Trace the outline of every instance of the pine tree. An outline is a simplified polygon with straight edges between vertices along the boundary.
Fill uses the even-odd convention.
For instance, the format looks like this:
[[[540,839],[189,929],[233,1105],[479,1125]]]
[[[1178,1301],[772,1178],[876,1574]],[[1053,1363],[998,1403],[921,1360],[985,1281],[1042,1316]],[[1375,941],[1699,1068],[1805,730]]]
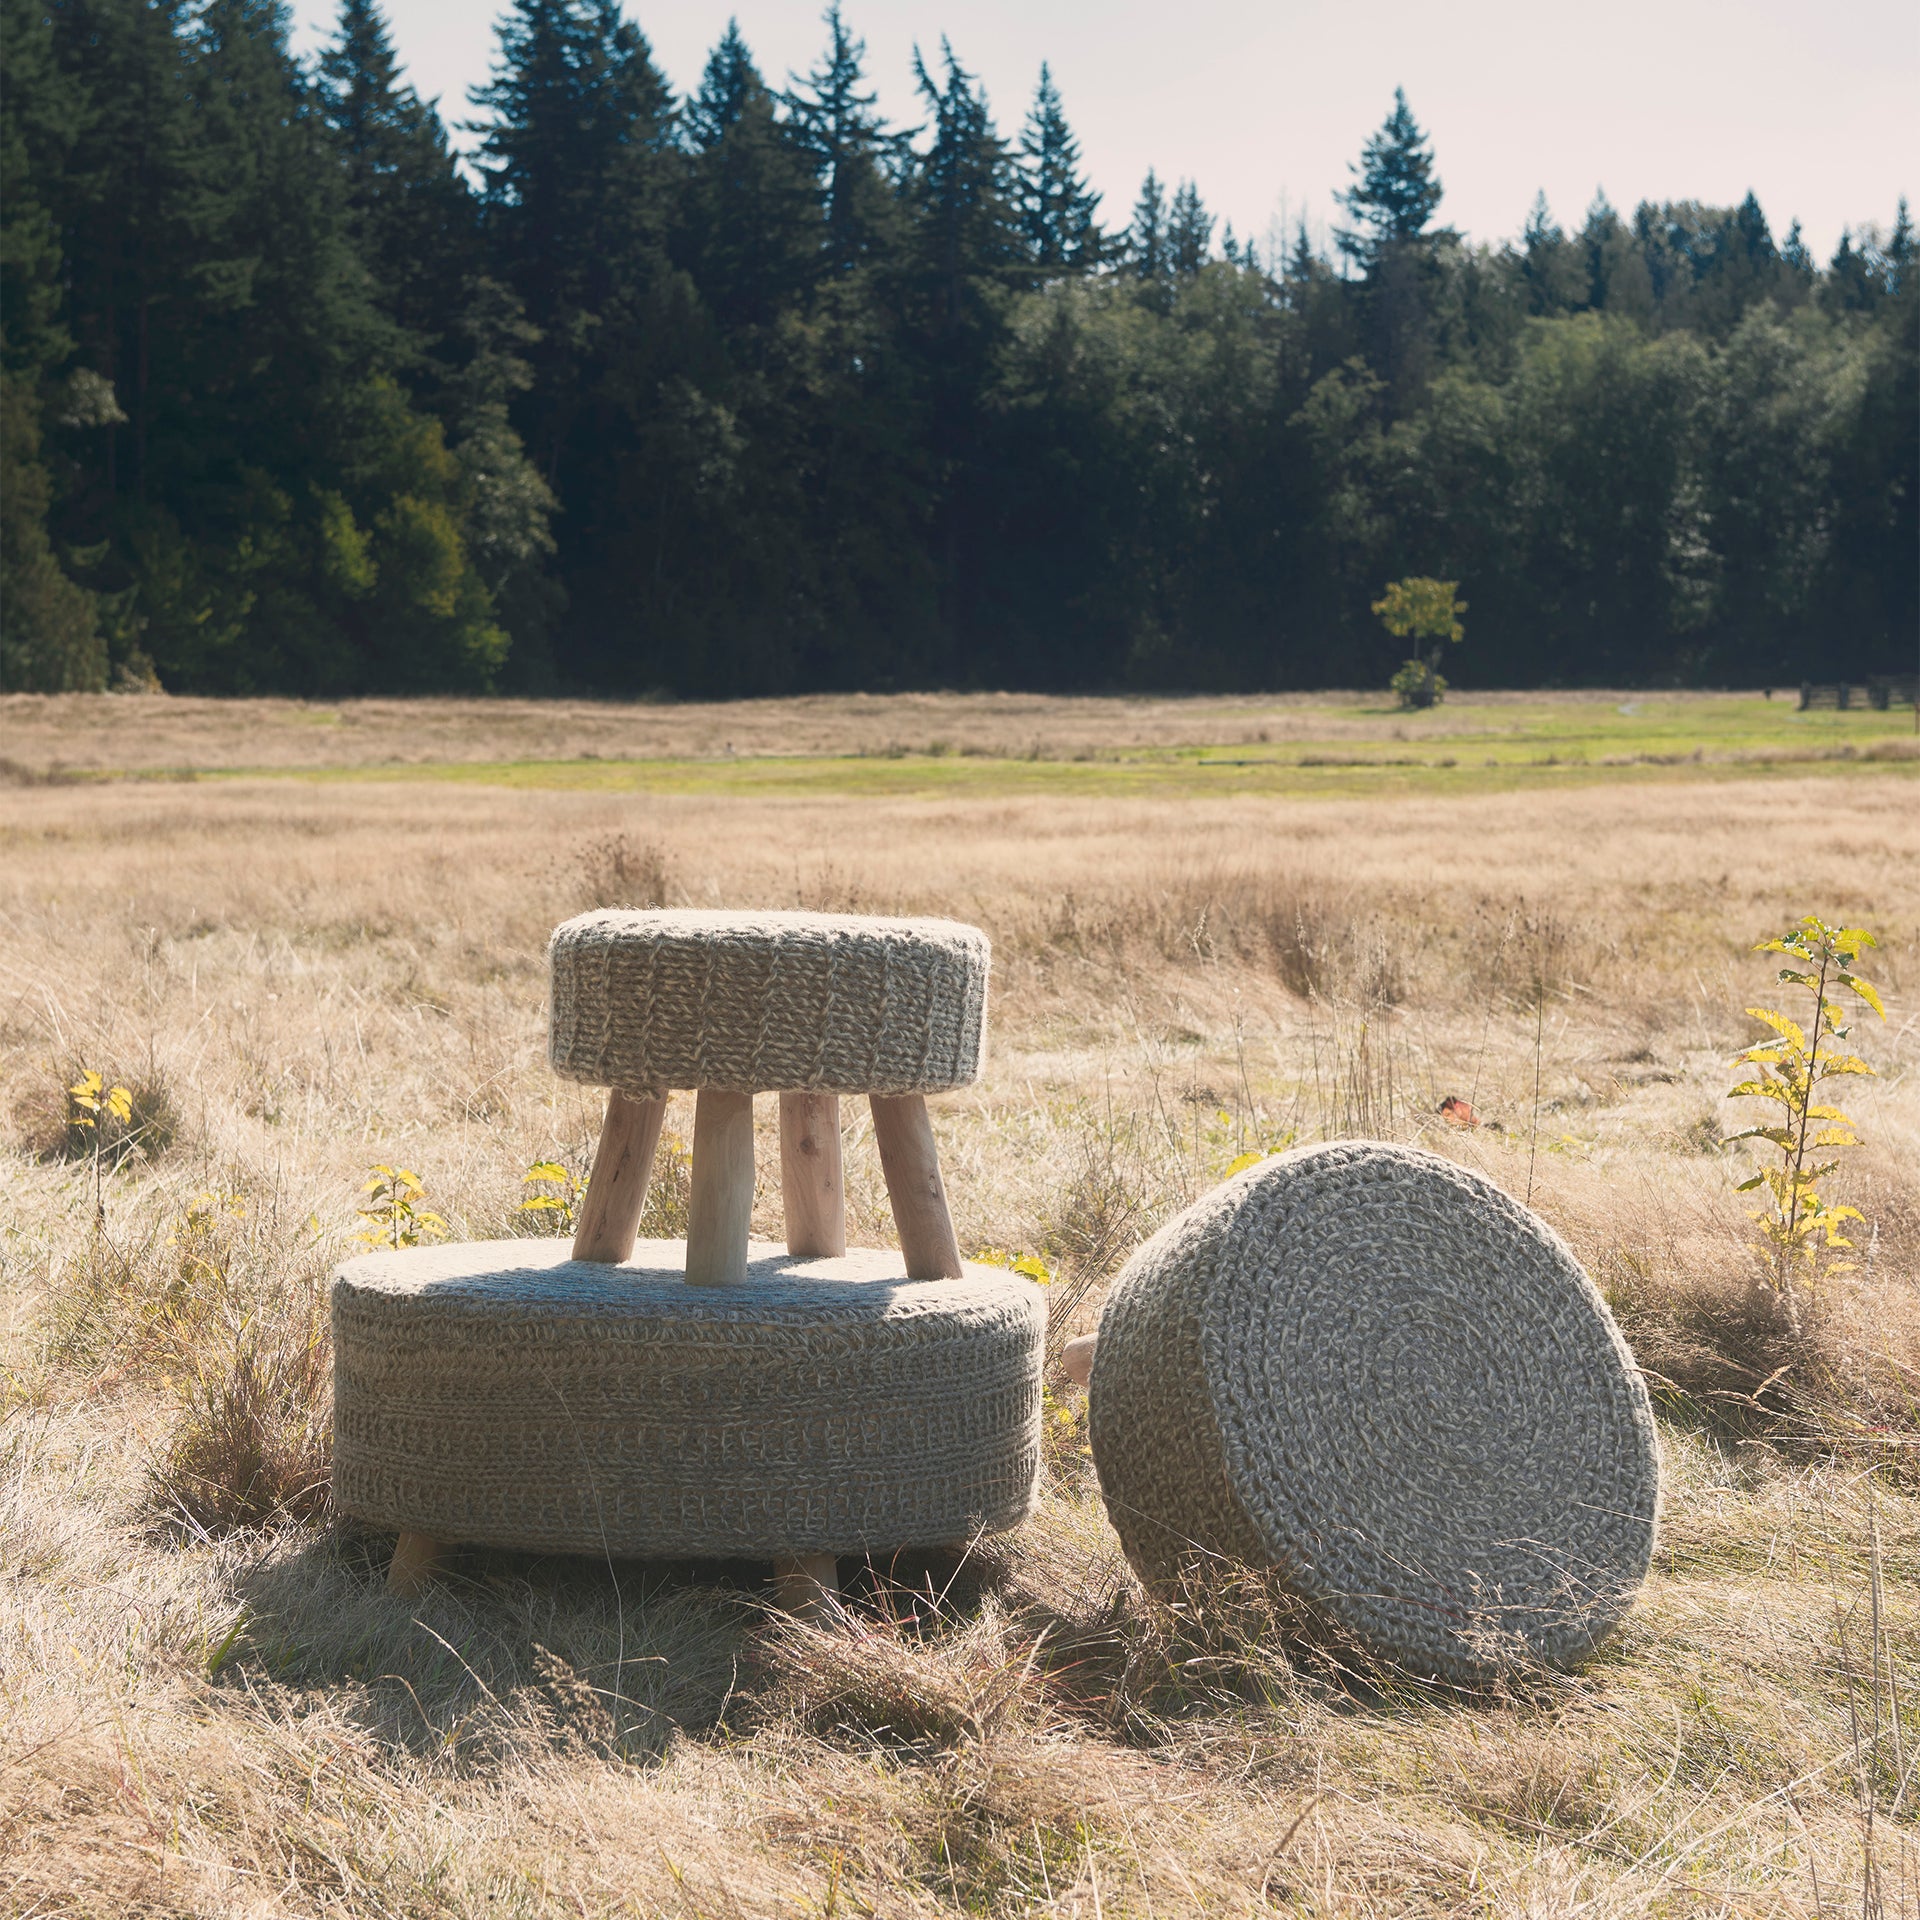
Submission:
[[[1206,211],[1195,183],[1183,180],[1174,197],[1167,223],[1167,256],[1170,269],[1177,278],[1191,279],[1197,276],[1210,258],[1214,220]]]
[[[1652,321],[1655,311],[1655,294],[1645,255],[1603,191],[1598,191],[1590,205],[1577,243],[1587,278],[1587,305],[1646,324]]]
[[[680,120],[681,135],[692,151],[708,151],[717,147],[748,107],[767,92],[734,18],[730,19],[723,35],[710,54],[703,73],[700,89],[687,103]]]
[[[63,172],[82,133],[82,105],[77,89],[59,72],[46,13],[19,0],[0,3],[0,38],[6,49],[0,73],[0,691],[92,691],[105,687],[108,662],[93,595],[76,584],[60,566],[47,526],[52,489],[42,447],[42,419],[55,371],[73,350],[62,312],[63,259],[58,228],[35,177]]]
[[[544,568],[557,547],[550,528],[558,503],[510,421],[510,404],[533,383],[526,355],[539,340],[515,296],[502,283],[483,277],[469,283],[455,325],[461,363],[447,377],[439,405],[454,435],[453,454],[460,470],[466,540],[472,560],[514,642],[517,674],[536,682],[549,673],[548,632],[566,597]]]
[[[1729,235],[1730,247],[1756,272],[1768,269],[1778,257],[1767,220],[1755,194],[1750,189],[1735,211]]]
[[[56,500],[60,544],[85,549],[118,666],[137,674],[148,651],[169,686],[210,691],[484,685],[506,645],[466,550],[462,479],[437,423],[416,411],[394,377],[411,358],[406,336],[374,308],[371,276],[355,253],[338,145],[286,40],[285,14],[273,0],[210,0],[190,11],[133,0],[67,0],[53,11],[56,57],[82,96],[88,135],[57,185],[75,360],[56,419],[62,470],[76,475]]]
[[[642,300],[656,275],[664,216],[665,156],[672,140],[671,94],[640,31],[622,18],[616,0],[514,0],[499,26],[499,53],[491,80],[471,97],[490,117],[479,125],[484,221],[493,268],[514,289],[540,339],[529,351],[536,381],[526,411],[536,426],[530,441],[548,479],[570,504],[573,496],[560,471],[564,452],[591,405],[610,322]]]
[[[805,289],[821,258],[820,210],[805,151],[777,119],[775,97],[764,84],[734,23],[709,57],[700,90],[686,108],[682,124],[691,153],[689,177],[678,206],[673,250],[725,328],[769,326],[781,308]]]
[[[1785,266],[1799,281],[1810,285],[1816,273],[1815,263],[1803,239],[1800,219],[1796,217],[1792,221],[1781,247],[1781,257]]]
[[[1554,220],[1543,191],[1537,192],[1523,230],[1520,268],[1530,314],[1549,315],[1568,311],[1583,305],[1588,287],[1578,248],[1569,243],[1559,224]]]
[[[784,100],[794,139],[810,160],[821,201],[827,270],[843,275],[886,246],[896,223],[888,172],[899,164],[904,144],[875,111],[877,95],[864,89],[864,43],[851,36],[835,0],[825,15],[830,40],[821,64],[793,88]]]
[[[1357,226],[1335,233],[1342,252],[1369,272],[1390,250],[1409,247],[1430,237],[1429,227],[1443,194],[1433,170],[1433,155],[1426,136],[1413,117],[1403,89],[1396,89],[1394,108],[1378,132],[1365,143],[1360,164],[1352,168],[1358,182],[1339,197]]]
[[[1712,236],[1696,243],[1695,272],[1697,325],[1709,335],[1725,338],[1753,304],[1776,293],[1782,281],[1782,262],[1756,194],[1749,191],[1731,214],[1705,224]]]
[[[1888,291],[1895,298],[1912,292],[1915,284],[1915,267],[1916,247],[1914,229],[1906,196],[1899,198],[1895,226],[1884,250]]]
[[[1100,265],[1104,242],[1095,218],[1100,196],[1091,190],[1082,176],[1080,147],[1066,120],[1063,105],[1047,65],[1043,63],[1033,102],[1020,142],[1016,198],[1019,221],[1032,263],[1046,276],[1092,272]]]
[[[453,156],[440,115],[402,79],[378,0],[342,0],[336,37],[319,58],[318,90],[324,116],[336,136],[344,168],[354,241],[385,312],[429,348],[452,333],[466,282],[480,270],[477,209]]]
[[[993,500],[981,470],[981,448],[988,432],[990,390],[1006,334],[1005,292],[1030,274],[1010,195],[1012,172],[983,90],[942,40],[942,78],[935,80],[916,50],[915,73],[930,119],[931,140],[916,159],[908,187],[912,224],[906,347],[924,414],[921,449],[940,486],[928,503],[933,569],[943,602],[944,648],[911,662],[920,677],[947,677],[962,670],[956,651],[969,642]]]
[[[1154,171],[1150,169],[1143,183],[1135,205],[1127,236],[1127,258],[1134,275],[1143,281],[1160,282],[1171,272],[1168,239],[1168,221],[1165,192]]]
[[[1289,283],[1304,286],[1318,277],[1323,270],[1322,264],[1312,247],[1304,219],[1297,223],[1294,242],[1286,260],[1284,275]]]
[[[85,480],[58,507],[71,545],[94,547],[109,535],[114,502],[124,493],[144,499],[154,441],[169,429],[155,385],[176,320],[193,312],[208,292],[201,274],[208,227],[209,195],[218,178],[203,137],[207,119],[195,95],[194,53],[184,1],[145,6],[137,0],[73,0],[51,11],[57,60],[82,99],[85,133],[53,191],[67,278],[66,313],[78,360],[110,384],[127,419],[103,429]]]
[[[637,239],[648,238],[658,217],[659,178],[647,162],[663,153],[672,139],[671,94],[640,31],[622,19],[616,0],[515,0],[499,26],[500,51],[491,79],[472,98],[491,117],[477,125],[485,211],[495,261],[506,268],[552,353],[566,353],[605,309]]]
[[[1863,312],[1877,307],[1883,288],[1878,263],[1868,245],[1856,245],[1851,229],[1844,229],[1821,288],[1823,299],[1829,308],[1841,312]]]
[[[1006,150],[993,125],[986,97],[977,80],[960,66],[949,44],[943,39],[944,84],[934,79],[916,50],[914,64],[917,85],[931,115],[933,139],[914,169],[913,191],[922,260],[931,271],[949,324],[961,314],[966,281],[1005,278],[1023,252],[1010,197],[1011,179]]]

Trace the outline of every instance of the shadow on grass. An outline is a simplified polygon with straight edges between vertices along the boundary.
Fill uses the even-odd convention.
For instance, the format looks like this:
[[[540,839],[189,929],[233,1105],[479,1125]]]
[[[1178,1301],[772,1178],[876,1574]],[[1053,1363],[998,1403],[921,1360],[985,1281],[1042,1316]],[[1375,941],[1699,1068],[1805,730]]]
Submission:
[[[405,1600],[384,1589],[392,1539],[344,1524],[322,1532],[284,1535],[234,1582],[241,1623],[208,1663],[216,1683],[317,1701],[380,1744],[466,1772],[490,1772],[549,1753],[589,1752],[642,1765],[662,1759],[676,1732],[704,1730],[718,1722],[734,1689],[742,1643],[762,1612],[754,1568],[712,1562],[667,1567],[476,1550],[463,1551],[425,1592]]]

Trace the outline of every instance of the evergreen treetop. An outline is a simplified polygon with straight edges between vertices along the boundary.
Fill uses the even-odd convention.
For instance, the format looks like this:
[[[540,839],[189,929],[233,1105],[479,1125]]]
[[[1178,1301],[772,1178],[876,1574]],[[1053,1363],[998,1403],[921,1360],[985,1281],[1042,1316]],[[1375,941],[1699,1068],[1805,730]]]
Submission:
[[[422,101],[401,75],[381,9],[374,0],[342,0],[336,36],[321,52],[315,88],[322,113],[338,145],[356,240],[383,310],[426,345],[443,342],[453,330],[466,281],[480,269],[477,210],[435,107]]]
[[[694,152],[716,147],[745,111],[766,97],[766,89],[738,27],[737,19],[730,18],[722,37],[709,55],[698,92],[689,100],[680,117],[680,134]]]
[[[891,225],[891,172],[897,170],[905,147],[904,137],[890,131],[876,109],[877,95],[865,86],[865,45],[847,29],[837,0],[833,0],[824,17],[830,37],[820,65],[792,83],[784,101],[792,138],[811,163],[819,192],[826,233],[827,266],[836,273],[852,269],[877,248],[883,231]]]
[[[821,257],[821,211],[806,150],[777,116],[775,95],[765,85],[735,24],[731,23],[708,61],[701,90],[682,117],[691,151],[690,170],[674,224],[674,257],[688,268],[723,325],[763,327],[812,281]]]
[[[1101,196],[1090,189],[1082,173],[1080,147],[1067,122],[1061,98],[1047,64],[1043,63],[1031,108],[1019,144],[1017,199],[1019,221],[1032,263],[1044,274],[1090,272],[1100,265],[1104,242],[1095,218]]]
[[[1429,238],[1428,229],[1442,197],[1442,187],[1434,172],[1434,157],[1427,137],[1414,118],[1402,88],[1396,88],[1394,108],[1378,131],[1369,138],[1355,167],[1356,183],[1339,198],[1356,225],[1335,234],[1341,250],[1364,269],[1371,269],[1386,252]]]
[[[1010,197],[1011,179],[1006,149],[994,127],[984,90],[960,65],[948,42],[942,39],[943,82],[935,80],[916,49],[914,60],[915,81],[931,115],[931,143],[915,167],[914,182],[923,255],[947,289],[951,307],[963,278],[1000,275],[1017,262],[1020,250]]]
[[[1182,181],[1174,197],[1167,222],[1167,252],[1170,269],[1177,278],[1190,279],[1197,276],[1210,257],[1215,219],[1207,213],[1196,185],[1190,181]]]
[[[1127,234],[1126,251],[1129,265],[1136,278],[1151,282],[1163,279],[1170,271],[1167,206],[1165,191],[1154,170],[1150,169],[1143,182],[1135,204]]]

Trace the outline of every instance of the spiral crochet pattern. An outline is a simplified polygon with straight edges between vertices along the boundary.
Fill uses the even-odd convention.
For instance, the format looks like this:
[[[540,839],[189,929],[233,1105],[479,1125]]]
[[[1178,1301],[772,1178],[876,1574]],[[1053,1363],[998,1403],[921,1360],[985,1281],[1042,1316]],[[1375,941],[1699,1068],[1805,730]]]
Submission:
[[[997,1268],[969,1266],[963,1280],[907,1282],[898,1255],[856,1251],[838,1259],[797,1260],[766,1244],[753,1247],[745,1283],[720,1289],[687,1286],[681,1242],[642,1241],[624,1266],[572,1262],[564,1245],[515,1240],[366,1254],[335,1272],[335,1496],[343,1510],[371,1523],[451,1541],[614,1556],[761,1556],[939,1545],[1015,1524],[1030,1512],[1037,1490],[1045,1302],[1030,1282]]]
[[[1417,1671],[1470,1681],[1511,1665],[1576,1661],[1623,1615],[1651,1561],[1658,1502],[1658,1448],[1646,1390],[1603,1300],[1553,1230],[1486,1180],[1425,1152],[1364,1142],[1299,1149],[1246,1171],[1175,1220],[1141,1248],[1115,1284],[1101,1319],[1091,1378],[1090,1437],[1108,1511],[1136,1568],[1162,1580],[1198,1553],[1276,1569],[1283,1583],[1374,1652]]]
[[[565,1077],[643,1097],[688,1088],[896,1094],[945,1090],[975,1081],[982,1066],[989,942],[978,929],[945,920],[896,920],[797,913],[608,911],[586,913],[557,927],[549,947],[551,983],[550,1062]]]

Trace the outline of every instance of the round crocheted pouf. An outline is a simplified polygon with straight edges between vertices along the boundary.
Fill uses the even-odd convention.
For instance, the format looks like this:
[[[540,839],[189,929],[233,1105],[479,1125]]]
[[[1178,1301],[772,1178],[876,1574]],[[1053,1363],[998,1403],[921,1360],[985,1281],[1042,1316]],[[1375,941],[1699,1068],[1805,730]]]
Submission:
[[[1016,1524],[1030,1512],[1037,1493],[1045,1303],[1032,1283],[1001,1269],[969,1265],[960,1280],[906,1281],[899,1255],[865,1251],[801,1261],[772,1246],[754,1245],[744,1283],[690,1288],[681,1242],[641,1241],[625,1265],[572,1262],[564,1244],[518,1240],[373,1253],[347,1262],[334,1274],[335,1497],[342,1510],[376,1525],[461,1543],[633,1557],[753,1557],[943,1545]]]
[[[935,1092],[972,1083],[982,1067],[990,946],[981,930],[955,922],[789,913],[605,911],[583,914],[555,929],[549,948],[551,983],[550,1062],[562,1076],[644,1097],[687,1088],[895,1094]]]
[[[1513,1666],[1577,1661],[1625,1612],[1651,1561],[1658,1502],[1658,1449],[1647,1392],[1605,1304],[1557,1234],[1485,1179],[1426,1152],[1365,1142],[1297,1149],[1246,1171],[1169,1224],[1137,1252],[1112,1289],[1099,1325],[1090,1384],[1090,1438],[1106,1506],[1131,1561],[1150,1582],[1171,1579],[1196,1555],[1263,1567],[1367,1650],[1417,1672],[1470,1681]]]

